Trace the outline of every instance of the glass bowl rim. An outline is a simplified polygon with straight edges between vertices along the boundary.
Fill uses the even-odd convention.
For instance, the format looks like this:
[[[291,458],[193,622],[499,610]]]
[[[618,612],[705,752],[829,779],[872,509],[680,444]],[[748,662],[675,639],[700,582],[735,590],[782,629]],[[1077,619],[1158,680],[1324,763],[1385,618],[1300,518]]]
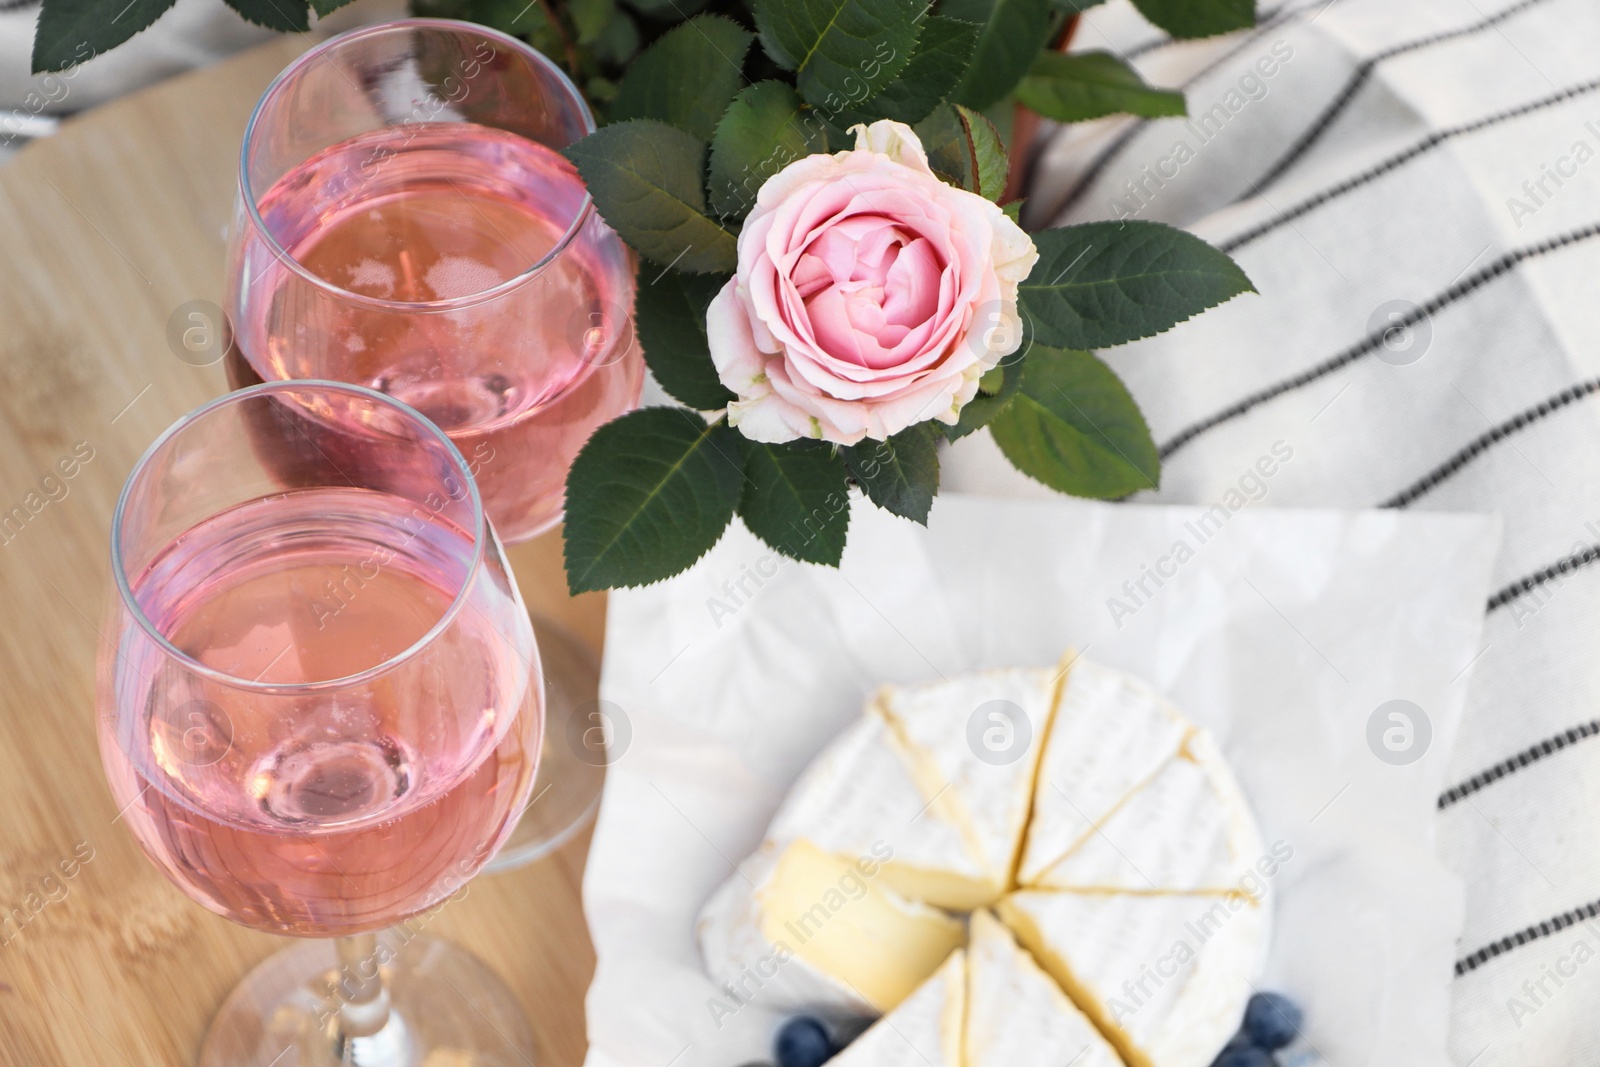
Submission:
[[[360,385],[317,379],[292,379],[265,383],[225,393],[178,418],[152,442],[132,468],[120,492],[112,518],[110,545],[111,565],[121,607],[158,649],[189,673],[236,689],[272,695],[290,695],[349,688],[372,681],[418,655],[446,632],[463,609],[479,576],[493,532],[485,517],[480,491],[466,460],[453,441],[426,416],[395,398]],[[337,392],[385,405],[420,428],[424,440],[430,438],[440,443],[467,490],[472,512],[473,554],[451,602],[430,629],[407,648],[362,671],[345,676],[300,683],[276,683],[242,678],[206,665],[173,644],[148,617],[134,594],[124,565],[122,545],[125,514],[136,486],[157,455],[179,434],[227,406],[275,393],[309,391]]]
[[[586,191],[565,232],[546,254],[522,272],[487,289],[457,297],[427,301],[397,301],[353,292],[312,272],[284,248],[262,219],[249,175],[251,150],[265,107],[287,88],[288,82],[313,63],[326,57],[335,49],[365,38],[420,29],[450,30],[500,42],[537,67],[552,75],[580,116],[584,137],[596,131],[593,113],[572,80],[560,67],[538,50],[515,37],[483,25],[461,20],[434,18],[404,18],[361,27],[330,37],[296,58],[275,77],[254,106],[242,138],[237,175],[237,187],[249,229],[261,239],[273,256],[304,280],[342,300],[405,313],[448,311],[473,307],[496,299],[532,281],[565,252],[595,211],[592,196]]]

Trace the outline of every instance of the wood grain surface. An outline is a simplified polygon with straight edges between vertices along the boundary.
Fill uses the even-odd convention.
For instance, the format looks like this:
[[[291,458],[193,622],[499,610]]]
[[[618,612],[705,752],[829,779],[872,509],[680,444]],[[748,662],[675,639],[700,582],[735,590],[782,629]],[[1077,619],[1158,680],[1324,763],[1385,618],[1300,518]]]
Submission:
[[[209,1019],[238,978],[285,941],[228,923],[187,899],[147,862],[122,826],[103,778],[94,734],[93,659],[108,592],[110,519],[120,486],[140,453],[172,420],[225,390],[221,366],[194,367],[177,358],[168,340],[168,319],[186,301],[222,299],[225,229],[232,210],[237,153],[248,112],[271,79],[309,40],[291,37],[87,113],[0,168],[0,673],[0,1063],[7,1067],[182,1066],[193,1062]],[[585,1045],[582,1003],[594,962],[578,894],[589,834],[585,833],[554,856],[517,872],[478,878],[465,898],[443,909],[428,930],[467,946],[488,962],[520,997],[537,1031],[541,1066],[581,1063]],[[529,605],[565,623],[598,652],[603,630],[604,598],[565,596],[558,536],[547,536],[511,551]],[[64,479],[57,464],[75,451],[90,458]]]

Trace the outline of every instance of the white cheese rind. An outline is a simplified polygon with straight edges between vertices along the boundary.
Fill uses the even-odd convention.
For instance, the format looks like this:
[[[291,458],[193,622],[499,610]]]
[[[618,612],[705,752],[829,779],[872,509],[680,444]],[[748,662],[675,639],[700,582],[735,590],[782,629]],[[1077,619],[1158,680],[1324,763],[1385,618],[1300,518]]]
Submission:
[[[968,951],[968,1012],[965,1067],[1122,1067],[1120,1058],[1087,1017],[1064,994],[1057,984],[1016,942],[1010,931],[987,910],[973,913]]]
[[[1179,750],[1194,727],[1168,702],[1144,683],[1098,664],[1080,659],[1070,667],[1036,779],[1032,820],[1018,874],[1020,885],[1033,886],[1055,863],[1085,840],[1124,800],[1146,785]]]
[[[990,901],[999,894],[992,875],[973,854],[950,806],[953,796],[927,796],[913,775],[914,759],[882,716],[870,710],[831,744],[805,771],[768,828],[767,841],[782,843],[805,837],[829,852],[855,858],[887,847],[893,854],[883,863],[882,881],[906,896],[938,906],[963,910]]]
[[[1012,875],[1031,807],[1035,774],[1056,702],[1058,673],[1052,669],[988,670],[919,686],[885,687],[876,698],[875,707],[894,726],[917,762],[915,773],[925,797],[948,801],[951,815],[971,854],[990,877],[996,899]]]
[[[1236,893],[1248,890],[1249,874],[1264,848],[1254,816],[1229,766],[1209,733],[1199,730],[1147,785],[1125,801],[1073,850],[1033,881],[1039,887],[1096,891]]]
[[[965,953],[958,948],[920,988],[889,1014],[869,1028],[843,1051],[828,1062],[836,1067],[964,1067],[961,1046],[965,1024],[966,976]]]
[[[1270,924],[1266,908],[1242,897],[1074,893],[1050,891],[1017,892],[1000,903],[999,913],[1045,968],[1109,1038],[1131,1067],[1208,1067],[1239,1026],[1262,965]]]

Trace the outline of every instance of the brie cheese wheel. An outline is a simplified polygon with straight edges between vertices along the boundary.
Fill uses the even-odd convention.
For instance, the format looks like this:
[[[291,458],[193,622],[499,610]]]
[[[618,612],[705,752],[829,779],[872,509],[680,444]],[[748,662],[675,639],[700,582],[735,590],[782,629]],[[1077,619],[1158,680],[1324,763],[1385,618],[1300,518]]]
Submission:
[[[1071,998],[1091,1019],[1131,1067],[1207,1067],[1237,1030],[1263,963],[1268,925],[1265,908],[1242,896],[1107,894],[1023,890],[1004,899],[997,908],[1001,917]]]
[[[854,860],[839,857],[802,838],[783,847],[767,844],[718,890],[701,914],[698,931],[702,957],[710,976],[739,1002],[756,1001],[777,1006],[811,1006],[867,1014],[890,1011],[913,992],[965,938],[962,923],[938,910],[900,897],[880,883],[879,863],[870,855]]]
[[[952,791],[918,781],[915,772],[923,757],[910,751],[882,715],[872,709],[845,731],[804,773],[768,829],[767,840],[782,843],[803,837],[825,850],[851,859],[887,852],[880,876],[883,882],[905,896],[938,906],[962,910],[995,900],[1003,889],[970,846]]]
[[[802,775],[772,821],[761,848],[720,888],[702,911],[697,935],[707,970],[731,1001],[775,1008],[885,1016],[837,1058],[848,1067],[1065,1067],[1206,1067],[1237,1030],[1265,956],[1271,915],[1253,866],[1265,850],[1247,801],[1214,740],[1145,684],[1092,662],[1071,660],[1057,668],[988,671],[923,686],[885,687]]]
[[[1012,669],[979,672],[921,686],[883,688],[873,706],[895,730],[912,759],[912,772],[923,796],[957,827],[968,849],[984,873],[985,883],[958,899],[927,899],[944,906],[968,910],[994,902],[1008,887],[1031,809],[1036,769],[1057,700],[1060,673],[1049,669]]]
[[[1228,764],[1208,732],[1197,730],[1148,784],[1118,806],[1093,832],[1063,858],[1034,879],[1033,886],[1088,891],[1141,891],[1227,894],[1245,892],[1253,864],[1265,850],[1250,809]]]
[[[1034,795],[1033,816],[1017,878],[1022,886],[1033,886],[1058,861],[1089,837],[1124,800],[1146,785],[1178,752],[1194,728],[1174,707],[1144,683],[1095,663],[1080,659],[1070,666],[1039,769]]]
[[[968,955],[968,1015],[965,1045],[965,1067],[1122,1067],[1115,1051],[1085,1015],[1065,995],[1060,988],[1016,942],[1008,929],[987,910],[972,914]]]
[[[843,1051],[828,1061],[837,1067],[963,1067],[962,1042],[966,1018],[966,969],[963,951],[957,949],[921,987],[894,1010],[869,1028]]]

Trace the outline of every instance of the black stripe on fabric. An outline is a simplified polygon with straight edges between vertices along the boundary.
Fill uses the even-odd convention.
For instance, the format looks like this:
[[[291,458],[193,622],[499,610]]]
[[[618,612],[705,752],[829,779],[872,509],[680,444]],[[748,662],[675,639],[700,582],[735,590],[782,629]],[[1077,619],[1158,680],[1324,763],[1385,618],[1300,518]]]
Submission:
[[[1359,91],[1370,79],[1377,65],[1389,59],[1486,30],[1526,10],[1550,0],[1523,0],[1495,14],[1488,16],[1473,24],[1437,33],[1384,49],[1361,63],[1352,74],[1341,91],[1282,157],[1253,185],[1252,193],[1241,195],[1240,200],[1264,190],[1278,179],[1316,144],[1348,106]]]
[[[1167,36],[1160,36],[1124,50],[1120,53],[1122,60],[1129,61],[1176,44],[1189,43],[1185,40],[1180,40]]]
[[[1528,409],[1492,427],[1400,492],[1379,504],[1379,508],[1404,508],[1446,481],[1497,443],[1581,399],[1600,391],[1600,379],[1592,379],[1572,386]]]
[[[1522,946],[1542,939],[1585,920],[1594,918],[1600,914],[1600,901],[1594,901],[1556,916],[1484,946],[1455,962],[1455,976],[1460,977],[1476,969],[1492,959]]]
[[[1217,245],[1224,251],[1230,253],[1346,194],[1364,186],[1456,137],[1482,131],[1487,128],[1549,108],[1600,89],[1600,78],[1562,90],[1552,95],[1465,124],[1436,131],[1415,144],[1359,174],[1333,185],[1267,221]]]
[[[1600,560],[1600,545],[1592,545],[1581,550],[1502,588],[1489,599],[1486,608],[1487,612],[1491,613],[1512,603],[1550,581],[1570,575]]]
[[[1082,174],[1077,183],[1048,213],[1053,219],[1077,203],[1109,165],[1152,120],[1144,118],[1135,118],[1101,153]],[[1186,90],[1294,13],[1308,9],[1318,3],[1328,4],[1333,0],[1315,0],[1311,3],[1295,6],[1292,0],[1286,0],[1268,14],[1262,22],[1236,44],[1187,79],[1179,88]],[[1125,58],[1133,56],[1131,51],[1123,54]],[[1035,158],[1043,154],[1036,153]]]
[[[1584,739],[1600,734],[1600,719],[1570,728],[1527,749],[1446,790],[1438,798],[1437,807],[1442,810],[1491,784],[1523,768]]]
[[[1399,320],[1374,330],[1361,340],[1312,368],[1252,394],[1182,430],[1160,448],[1160,457],[1165,460],[1202,435],[1249,412],[1260,405],[1318,380],[1376,350],[1390,330],[1411,326],[1454,304],[1489,282],[1507,273],[1521,263],[1600,235],[1600,223],[1591,225],[1531,246],[1507,253],[1484,268],[1454,284]]]

